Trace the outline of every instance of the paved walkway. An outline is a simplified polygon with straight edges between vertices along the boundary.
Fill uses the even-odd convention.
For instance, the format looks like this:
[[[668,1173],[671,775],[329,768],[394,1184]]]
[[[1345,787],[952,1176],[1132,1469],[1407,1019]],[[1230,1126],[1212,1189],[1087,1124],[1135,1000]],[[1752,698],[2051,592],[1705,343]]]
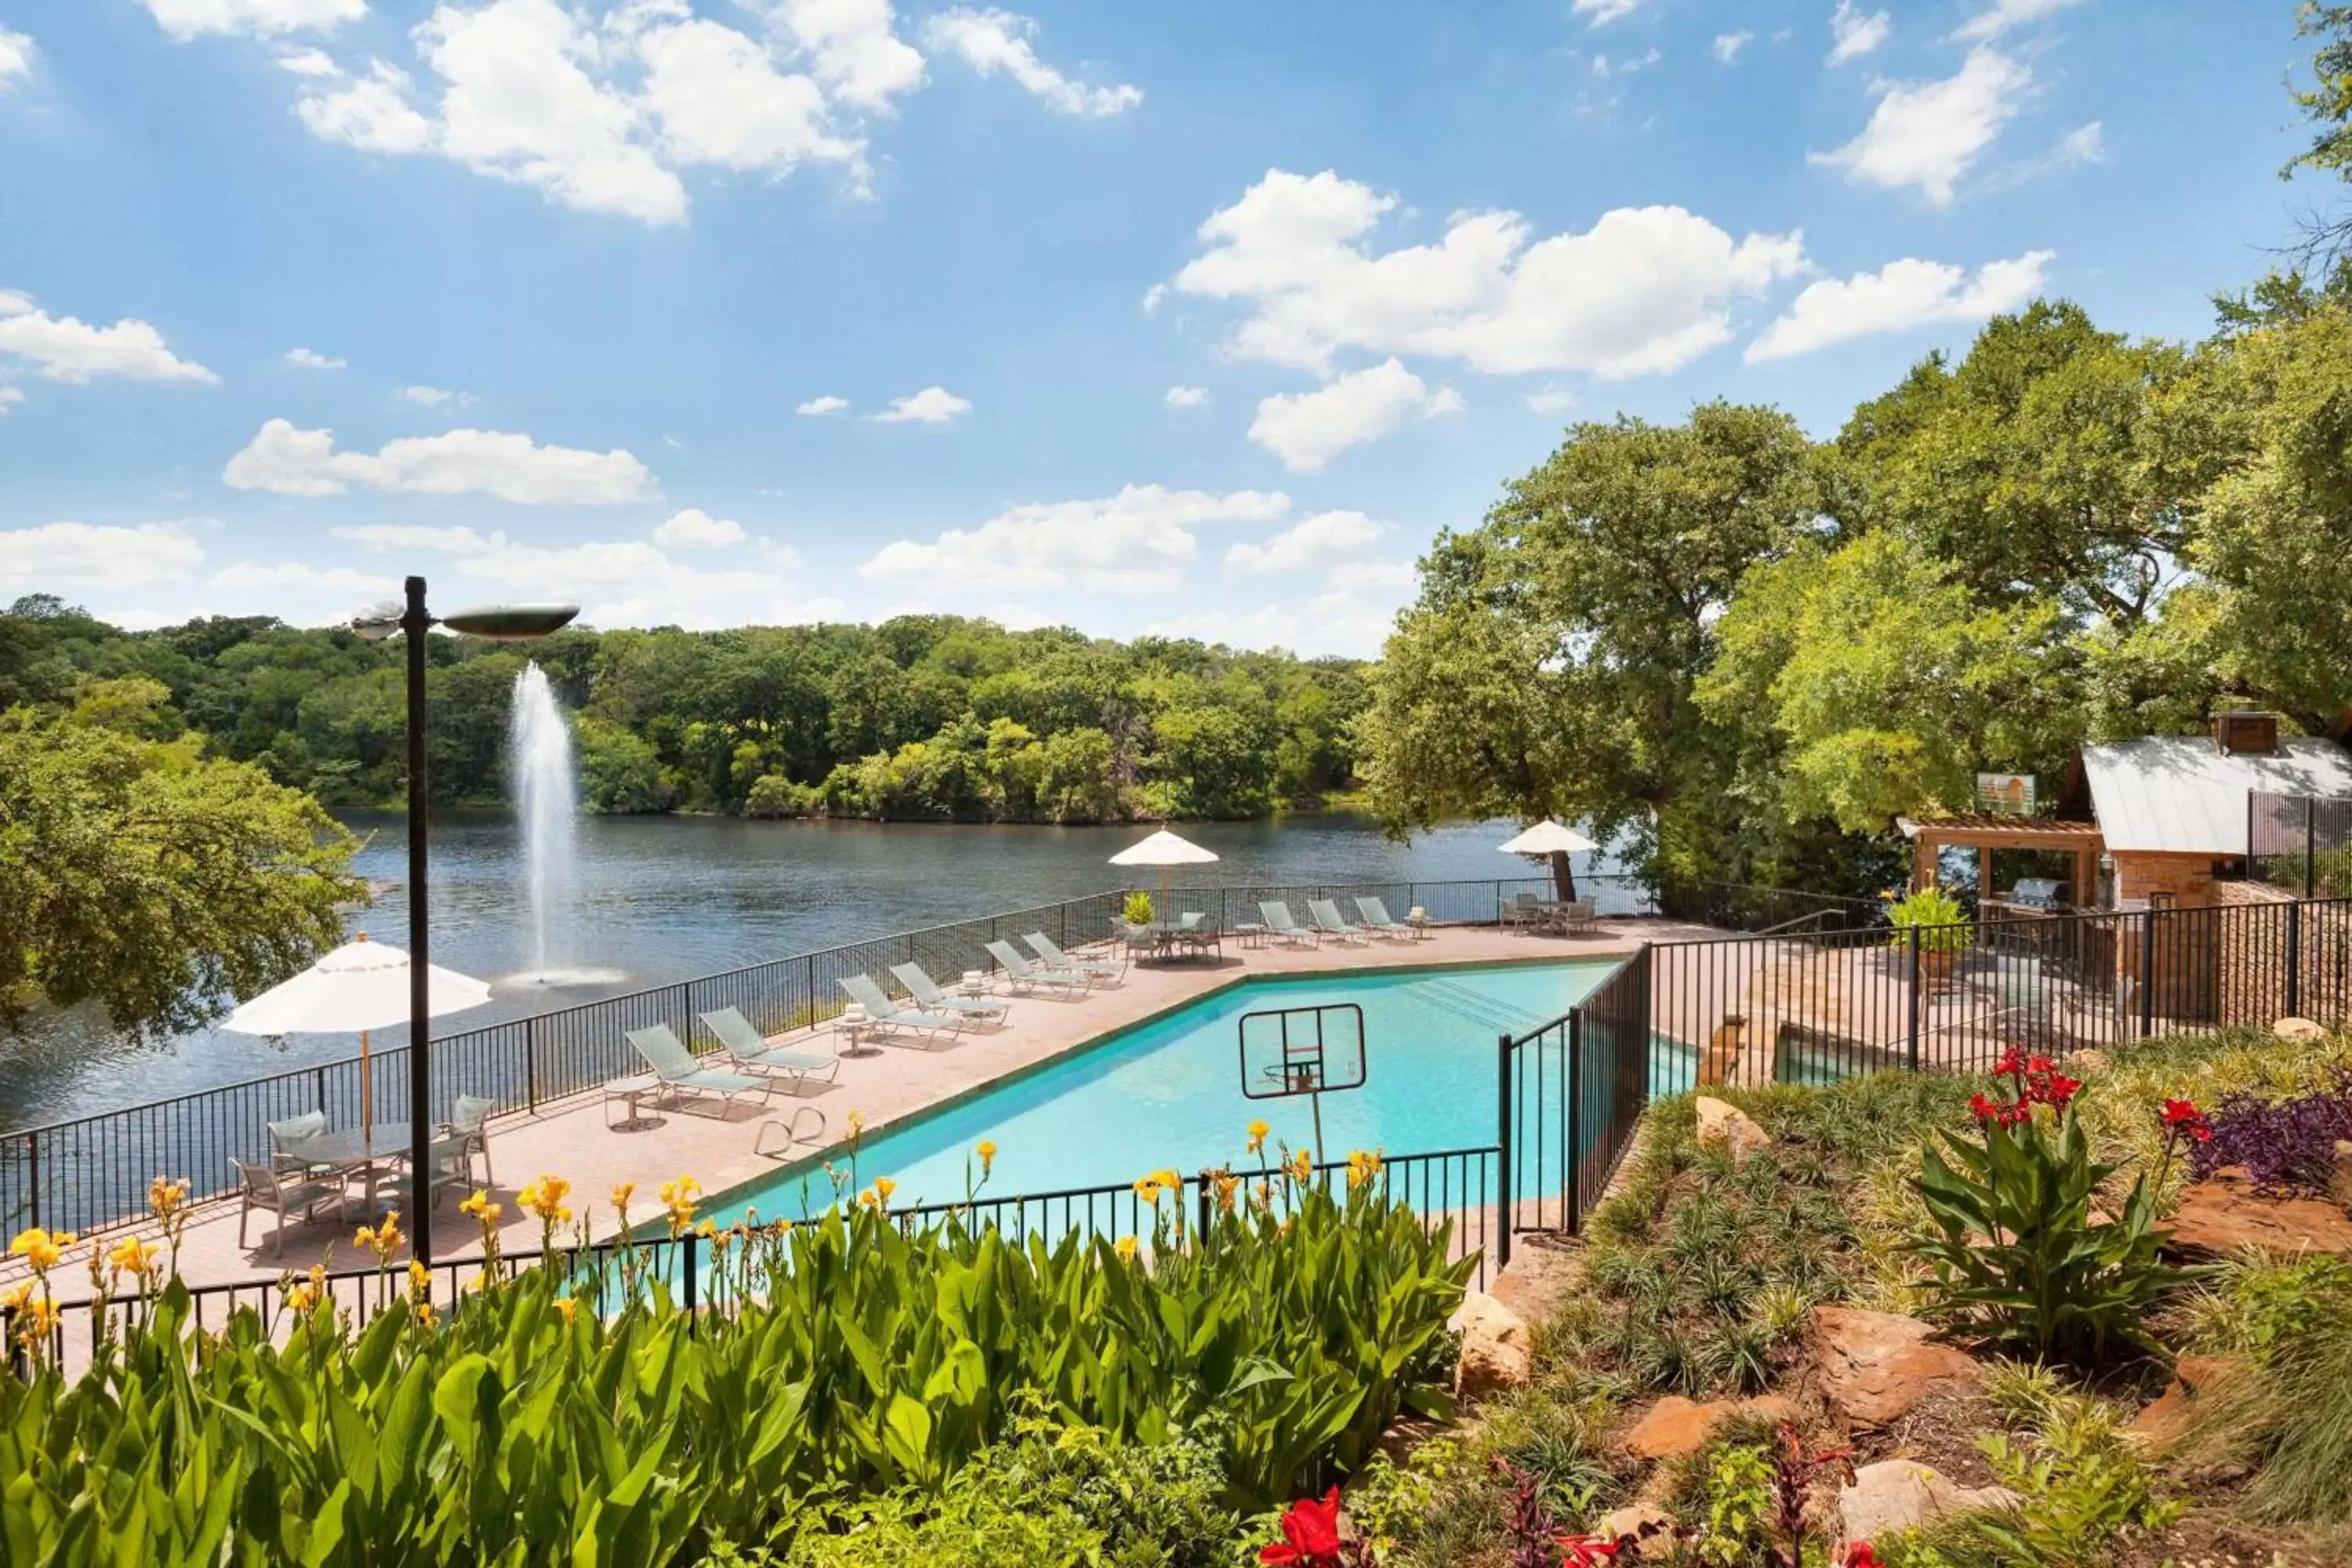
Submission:
[[[572,1205],[589,1218],[593,1239],[606,1239],[619,1228],[608,1196],[618,1182],[635,1184],[632,1212],[639,1222],[658,1212],[657,1187],[676,1176],[691,1175],[712,1195],[821,1152],[825,1142],[789,1143],[791,1120],[813,1106],[826,1119],[825,1143],[837,1142],[854,1109],[871,1135],[898,1121],[959,1099],[1014,1070],[1033,1066],[1253,975],[1333,973],[1357,969],[1623,956],[1644,942],[1717,933],[1647,920],[1611,923],[1574,937],[1530,936],[1481,927],[1439,928],[1421,942],[1244,950],[1229,942],[1222,962],[1133,966],[1122,979],[1070,1000],[1042,994],[1016,998],[1007,1026],[968,1031],[935,1048],[896,1044],[843,1062],[836,1081],[797,1097],[780,1089],[770,1103],[747,1102],[730,1110],[688,1097],[646,1110],[625,1131],[611,1130],[599,1095],[583,1095],[491,1122],[491,1198],[504,1206],[499,1244],[509,1252],[538,1247],[541,1222],[521,1212],[517,1192],[544,1172],[572,1183]],[[274,1215],[255,1212],[245,1244],[238,1241],[238,1204],[234,1198],[200,1205],[185,1234],[179,1271],[191,1285],[252,1279],[322,1262],[340,1269],[373,1261],[353,1248],[352,1232],[363,1216],[294,1224],[285,1233],[282,1256],[273,1247]],[[446,1194],[434,1220],[436,1260],[479,1254],[479,1229]],[[802,1031],[775,1042],[799,1049],[831,1049],[832,1037]],[[57,1280],[61,1301],[82,1294],[83,1275],[76,1267]]]

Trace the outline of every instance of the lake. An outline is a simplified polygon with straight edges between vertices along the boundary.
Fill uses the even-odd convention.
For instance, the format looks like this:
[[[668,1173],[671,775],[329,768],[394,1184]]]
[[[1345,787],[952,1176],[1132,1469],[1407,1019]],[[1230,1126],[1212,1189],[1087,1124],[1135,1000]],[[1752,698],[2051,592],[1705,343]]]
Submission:
[[[491,1005],[446,1021],[451,1031],[856,940],[1157,880],[1155,874],[1124,875],[1107,858],[1143,836],[1147,828],[747,821],[731,817],[583,817],[565,911],[550,923],[550,968],[573,972],[578,984],[496,984]],[[99,1015],[79,1011],[39,1018],[26,1037],[0,1039],[0,1129],[46,1123],[352,1055],[355,1037],[299,1037],[277,1045],[254,1037],[212,1031],[142,1047],[119,1037]],[[1178,879],[1197,884],[1476,879],[1528,875],[1532,864],[1496,853],[1511,824],[1451,825],[1397,846],[1363,817],[1334,815],[1265,822],[1181,824],[1181,831],[1223,858]],[[518,832],[507,816],[436,817],[432,846],[433,962],[496,982],[530,967],[531,940]],[[349,819],[368,842],[356,869],[391,886],[349,923],[387,942],[406,944],[405,819],[394,816]],[[398,1045],[405,1030],[388,1030],[374,1044]]]

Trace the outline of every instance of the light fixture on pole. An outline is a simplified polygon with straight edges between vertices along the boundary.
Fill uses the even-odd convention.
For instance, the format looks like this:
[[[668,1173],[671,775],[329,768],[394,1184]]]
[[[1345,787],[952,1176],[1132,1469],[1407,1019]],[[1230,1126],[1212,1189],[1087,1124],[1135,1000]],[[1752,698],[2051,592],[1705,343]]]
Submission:
[[[408,895],[410,902],[410,1019],[411,1224],[413,1257],[429,1262],[431,1210],[430,992],[428,982],[427,853],[429,811],[425,737],[425,711],[426,632],[438,624],[457,633],[499,641],[528,641],[551,635],[578,616],[578,605],[551,603],[475,607],[436,619],[425,606],[425,579],[411,575],[404,580],[404,601],[378,604],[352,617],[352,629],[364,639],[380,640],[406,636],[406,754],[408,805]]]

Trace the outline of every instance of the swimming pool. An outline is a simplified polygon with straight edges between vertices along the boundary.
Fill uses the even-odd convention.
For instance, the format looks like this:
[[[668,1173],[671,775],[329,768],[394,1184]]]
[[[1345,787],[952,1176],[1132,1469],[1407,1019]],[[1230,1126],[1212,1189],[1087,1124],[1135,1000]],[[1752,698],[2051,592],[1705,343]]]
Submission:
[[[1355,1148],[1411,1154],[1493,1144],[1496,1136],[1496,1037],[1520,1033],[1566,1014],[1617,966],[1612,959],[1251,980],[1208,996],[866,1140],[856,1164],[862,1184],[886,1176],[897,1183],[894,1207],[961,1201],[976,1143],[990,1139],[999,1147],[985,1194],[997,1197],[1127,1183],[1152,1169],[1256,1165],[1244,1154],[1246,1128],[1255,1118],[1270,1124],[1269,1158],[1277,1141],[1297,1149],[1313,1144],[1313,1112],[1307,1100],[1248,1100],[1240,1090],[1238,1019],[1258,1010],[1353,1002],[1364,1010],[1366,1081],[1361,1089],[1323,1096],[1324,1159],[1340,1159]],[[722,1226],[755,1207],[761,1218],[795,1217],[833,1199],[824,1173],[800,1169],[735,1190],[705,1207]]]

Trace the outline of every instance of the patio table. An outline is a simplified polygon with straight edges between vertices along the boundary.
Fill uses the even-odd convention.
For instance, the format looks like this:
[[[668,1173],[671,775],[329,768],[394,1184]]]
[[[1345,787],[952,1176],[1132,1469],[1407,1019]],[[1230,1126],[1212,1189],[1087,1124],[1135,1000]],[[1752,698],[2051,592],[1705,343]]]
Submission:
[[[304,1166],[346,1177],[355,1172],[361,1174],[372,1205],[377,1185],[376,1166],[390,1168],[405,1163],[410,1152],[408,1142],[411,1128],[405,1123],[380,1123],[366,1127],[326,1131],[279,1152],[281,1158],[300,1162]],[[339,1213],[348,1213],[349,1198],[347,1193],[339,1206]]]

